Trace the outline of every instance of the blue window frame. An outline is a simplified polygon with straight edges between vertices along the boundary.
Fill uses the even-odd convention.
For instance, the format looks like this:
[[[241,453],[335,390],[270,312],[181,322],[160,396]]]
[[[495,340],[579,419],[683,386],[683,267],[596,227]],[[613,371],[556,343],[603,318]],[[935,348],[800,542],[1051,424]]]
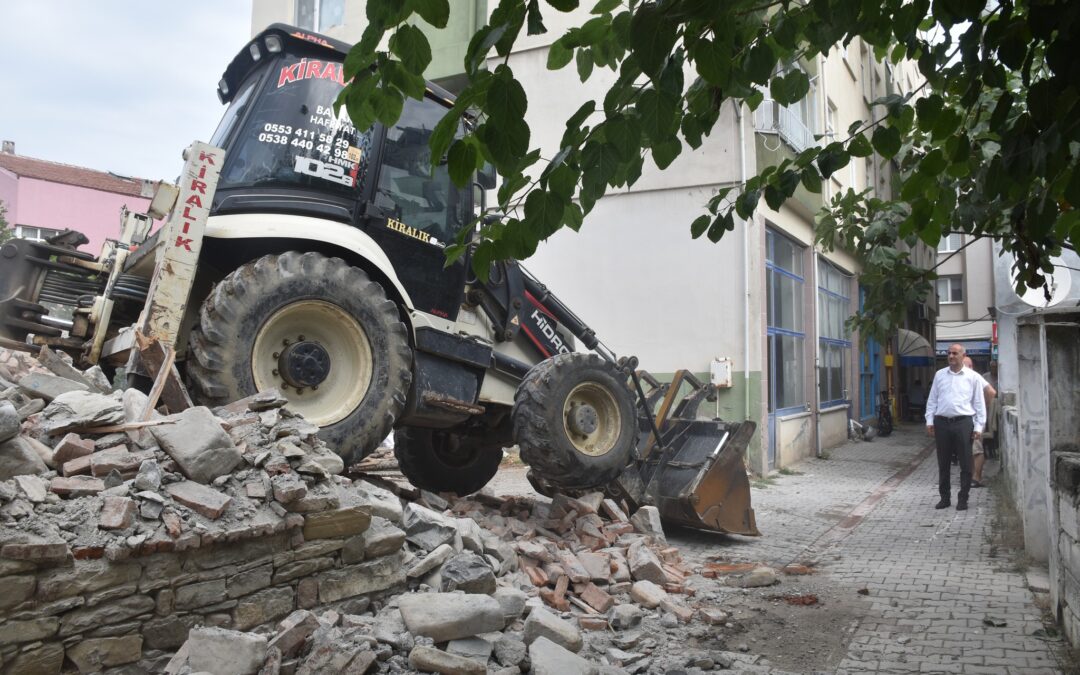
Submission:
[[[819,333],[818,366],[819,398],[822,407],[844,404],[849,398],[847,387],[847,373],[850,361],[852,344],[844,324],[851,313],[850,275],[823,259],[818,258],[818,286],[817,301]]]
[[[768,370],[769,376],[768,409],[770,413],[795,411],[805,407],[804,383],[805,373],[804,353],[805,335],[803,311],[804,269],[803,262],[805,247],[769,228],[766,232],[766,279]]]

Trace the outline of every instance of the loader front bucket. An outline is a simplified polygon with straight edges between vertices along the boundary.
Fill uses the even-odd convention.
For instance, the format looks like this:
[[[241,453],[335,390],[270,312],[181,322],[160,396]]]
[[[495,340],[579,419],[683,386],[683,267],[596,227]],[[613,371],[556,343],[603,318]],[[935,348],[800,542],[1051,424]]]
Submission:
[[[729,423],[713,420],[670,419],[662,431],[663,447],[653,454],[644,473],[647,477],[645,490],[666,522],[727,533],[760,536],[751,504],[750,487],[744,463],[745,454],[756,427],[753,422]]]

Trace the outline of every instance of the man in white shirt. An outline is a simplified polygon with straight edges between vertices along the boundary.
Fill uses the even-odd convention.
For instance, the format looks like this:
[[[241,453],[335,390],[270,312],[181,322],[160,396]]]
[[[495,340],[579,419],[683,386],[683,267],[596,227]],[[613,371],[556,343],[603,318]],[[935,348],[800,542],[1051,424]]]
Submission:
[[[977,373],[962,366],[966,351],[962,345],[954,344],[949,347],[947,360],[949,365],[936,373],[926,404],[925,418],[928,436],[935,437],[939,472],[939,487],[940,501],[935,505],[935,509],[943,509],[951,505],[950,466],[951,458],[954,452],[960,461],[960,485],[956,510],[967,510],[972,474],[972,440],[980,437],[986,420],[986,410],[983,392],[983,380]]]

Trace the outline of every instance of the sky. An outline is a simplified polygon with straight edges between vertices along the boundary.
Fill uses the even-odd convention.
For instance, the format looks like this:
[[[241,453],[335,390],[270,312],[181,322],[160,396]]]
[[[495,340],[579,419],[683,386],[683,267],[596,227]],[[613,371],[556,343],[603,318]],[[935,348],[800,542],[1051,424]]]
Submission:
[[[152,180],[175,178],[183,168],[181,153],[193,140],[209,140],[225,108],[216,97],[216,85],[229,62],[251,38],[251,0],[0,0],[0,139],[14,142],[16,154]]]

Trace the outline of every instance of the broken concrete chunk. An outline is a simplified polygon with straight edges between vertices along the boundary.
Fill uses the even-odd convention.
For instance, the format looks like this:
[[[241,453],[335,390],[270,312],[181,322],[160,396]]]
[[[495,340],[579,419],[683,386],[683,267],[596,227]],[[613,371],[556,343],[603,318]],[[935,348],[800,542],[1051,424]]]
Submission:
[[[304,498],[307,494],[307,485],[296,474],[278,474],[271,478],[271,484],[275,499],[282,504],[288,504]]]
[[[566,649],[545,637],[540,637],[529,645],[529,658],[532,666],[531,671],[534,675],[567,675],[571,673],[575,675],[595,675],[600,672],[597,667],[578,655]]]
[[[207,485],[218,477],[229,473],[242,462],[242,455],[208,408],[200,406],[191,408],[167,418],[177,423],[150,427],[151,432],[164,451],[177,462],[182,472],[190,479]]]
[[[185,646],[187,650],[187,660],[190,672],[233,673],[240,675],[251,675],[258,672],[266,658],[268,642],[265,636],[213,627],[198,627],[191,630]]]
[[[508,624],[520,617],[525,607],[528,597],[524,592],[513,588],[502,587],[497,589],[492,596],[499,602],[504,616]]]
[[[728,585],[742,588],[753,588],[770,586],[780,582],[775,569],[765,566],[758,566],[745,575],[734,577],[728,577],[727,582]]]
[[[469,593],[493,594],[496,589],[495,575],[492,569],[482,557],[470,552],[464,552],[451,558],[441,569],[441,590],[447,592],[459,590]]]
[[[32,503],[39,503],[44,502],[47,494],[47,485],[43,479],[37,476],[27,475],[16,476],[14,480],[28,500]]]
[[[41,474],[47,472],[48,468],[45,463],[24,437],[16,436],[0,443],[0,480],[7,480],[19,475]]]
[[[610,619],[611,626],[617,630],[626,630],[634,628],[641,624],[643,616],[643,612],[638,606],[631,604],[624,604],[613,607],[611,612]]]
[[[652,609],[660,605],[660,603],[666,600],[668,596],[667,592],[660,586],[648,580],[642,580],[634,583],[630,592],[631,597],[637,602],[648,609]]]
[[[20,428],[20,422],[17,411],[14,405],[8,401],[4,400],[0,402],[0,442],[4,442],[18,435]]]
[[[580,631],[572,624],[560,618],[545,608],[537,608],[530,612],[524,627],[524,640],[526,644],[531,644],[539,638],[546,638],[558,645],[573,652],[579,652],[584,644]]]
[[[432,551],[443,544],[452,543],[457,535],[457,529],[446,517],[430,509],[411,503],[405,507],[403,520],[407,541],[426,551]]]
[[[359,506],[315,513],[311,513],[305,516],[303,535],[306,540],[351,536],[364,532],[370,524],[371,518],[369,514]]]
[[[429,637],[438,642],[473,636],[482,633],[501,630],[504,625],[502,608],[494,598],[484,595],[449,593],[415,593],[401,596],[398,608],[407,627],[413,634]]]
[[[482,554],[484,552],[483,533],[478,523],[474,520],[470,518],[454,518],[453,522],[465,548],[473,552]]]
[[[439,650],[433,647],[418,645],[411,650],[409,656],[409,665],[420,671],[443,673],[449,675],[479,675],[487,672],[485,663],[476,660]]]
[[[656,538],[659,542],[666,542],[659,512],[655,506],[643,506],[634,513],[630,520],[637,532],[649,536]]]
[[[406,574],[410,578],[417,578],[422,576],[433,570],[447,560],[454,552],[453,547],[448,544],[443,544],[422,558],[410,567]]]
[[[83,391],[71,391],[59,395],[41,411],[42,429],[49,435],[59,434],[80,427],[90,428],[123,423],[124,413],[122,404],[115,397]]]
[[[126,635],[128,636],[85,639],[68,648],[65,654],[76,666],[80,673],[90,673],[99,672],[107,668],[135,662],[141,658],[143,639],[141,635]]]
[[[463,638],[450,641],[446,647],[446,651],[449,653],[475,660],[481,663],[486,663],[492,654],[493,647],[492,643],[487,640],[477,637]]]
[[[199,483],[192,481],[184,481],[168,485],[164,488],[173,499],[212,520],[220,517],[232,501],[231,497]]]
[[[162,471],[157,461],[153,459],[142,460],[139,466],[138,472],[133,482],[132,487],[137,490],[147,490],[152,491],[160,488],[162,479]]]
[[[138,470],[142,460],[136,455],[128,451],[126,447],[120,446],[94,453],[91,457],[90,465],[92,475],[99,477],[106,476],[116,470],[120,475],[133,474]]]
[[[355,482],[352,490],[355,496],[359,498],[359,503],[365,507],[372,515],[385,519],[396,526],[402,524],[404,510],[400,498],[390,491],[366,482]]]
[[[62,377],[40,373],[31,373],[19,379],[18,384],[20,388],[30,396],[42,399],[48,402],[53,400],[59,395],[74,391],[89,391],[89,385]]]
[[[631,545],[628,552],[628,561],[631,574],[634,580],[646,580],[662,586],[667,580],[660,561],[653,551],[641,540]]]

